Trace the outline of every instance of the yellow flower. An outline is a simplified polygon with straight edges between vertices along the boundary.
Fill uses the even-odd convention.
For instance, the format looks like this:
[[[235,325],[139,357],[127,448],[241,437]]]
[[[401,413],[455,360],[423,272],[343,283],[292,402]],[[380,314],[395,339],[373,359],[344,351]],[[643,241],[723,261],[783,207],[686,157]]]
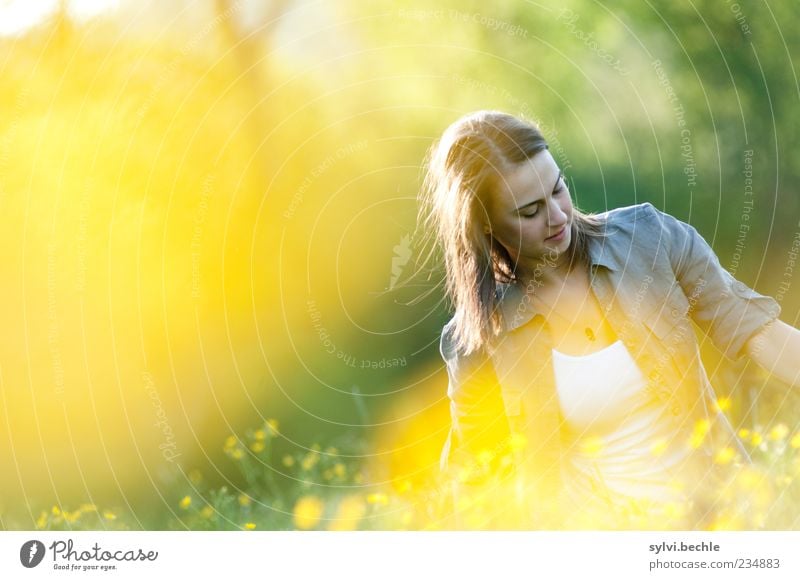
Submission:
[[[273,437],[279,435],[279,424],[277,420],[273,419],[270,419],[265,422],[265,426],[266,426],[270,436]]]
[[[763,437],[760,433],[756,432],[752,433],[751,443],[754,447],[758,447],[763,441]]]
[[[214,510],[211,506],[207,505],[207,506],[203,507],[200,513],[203,518],[206,519],[210,519],[214,514]]]
[[[721,413],[726,411],[730,409],[731,405],[731,401],[729,397],[721,397],[716,401],[715,406],[716,410]]]
[[[36,522],[36,528],[41,529],[45,527],[47,523],[47,512],[43,511],[42,510],[39,517]]]
[[[335,517],[329,525],[327,529],[331,531],[351,531],[356,529],[359,520],[364,514],[366,510],[363,499],[360,495],[355,494],[344,497],[339,503]]]
[[[59,516],[61,513],[61,511],[59,507],[57,506],[53,506],[52,510],[52,514],[55,516]]]
[[[188,509],[190,506],[192,502],[191,497],[187,495],[188,496],[183,497],[179,503],[179,504],[182,509]]]
[[[309,470],[313,468],[319,460],[319,455],[315,452],[308,452],[305,456],[301,463],[301,465],[304,470]]]
[[[234,448],[230,453],[231,457],[236,460],[237,460],[241,459],[244,455],[243,451],[238,448]]]
[[[735,452],[733,448],[729,447],[725,447],[716,453],[714,458],[714,462],[718,464],[724,465],[730,463],[735,456]]]
[[[253,530],[256,528],[256,524],[252,522],[247,522],[244,527],[248,530]]]
[[[265,446],[263,442],[259,441],[254,441],[250,446],[251,450],[255,453],[259,453],[265,449]]]
[[[750,431],[747,429],[742,428],[744,429],[740,429],[738,434],[741,439],[746,440],[750,435]]]
[[[333,468],[334,473],[337,477],[341,478],[345,477],[346,473],[346,469],[344,464],[340,463],[336,463]]]
[[[655,456],[660,456],[664,454],[667,448],[668,444],[666,439],[662,438],[651,445],[650,450],[651,448],[651,453]]]
[[[794,435],[790,441],[790,443],[791,447],[795,449],[800,448],[800,432],[799,432]]]
[[[112,521],[117,519],[116,515],[113,511],[109,510],[105,510],[103,513],[103,517],[107,520]]]
[[[380,493],[374,493],[367,496],[367,503],[373,504],[377,504],[386,505],[390,502],[386,494]]]
[[[335,447],[331,447],[333,446],[326,448],[325,453],[329,455],[337,455],[338,453],[338,449]]]
[[[691,436],[689,442],[690,447],[696,449],[700,447],[706,435],[710,429],[710,421],[706,419],[703,419],[696,422]]]
[[[78,509],[79,511],[83,513],[91,511],[97,511],[97,509],[96,505],[92,504],[82,504]]]
[[[251,505],[251,498],[245,494],[240,494],[238,497],[238,502],[241,506],[245,507]]]
[[[289,455],[285,455],[282,459],[282,461],[283,465],[287,467],[291,467],[294,465],[295,461],[294,457],[293,457]]]
[[[236,446],[238,440],[237,440],[236,436],[232,435],[231,435],[226,438],[224,446],[226,450],[230,450]]]
[[[255,440],[264,440],[266,437],[266,433],[261,428],[254,433]]]
[[[297,501],[293,513],[295,526],[300,529],[311,529],[317,525],[322,515],[324,507],[321,501],[317,498],[313,496],[304,496]]]
[[[787,436],[789,432],[789,428],[783,423],[779,423],[772,428],[768,436],[770,440],[777,441],[783,440]]]
[[[65,521],[69,523],[73,523],[77,521],[82,513],[80,511],[76,511],[72,512],[64,511],[63,513]]]

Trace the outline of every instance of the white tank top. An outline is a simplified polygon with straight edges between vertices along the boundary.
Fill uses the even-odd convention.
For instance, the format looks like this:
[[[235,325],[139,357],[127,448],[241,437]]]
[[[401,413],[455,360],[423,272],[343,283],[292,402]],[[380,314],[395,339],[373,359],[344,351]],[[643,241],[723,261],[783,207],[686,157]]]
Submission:
[[[624,344],[619,340],[602,350],[582,356],[572,356],[553,350],[553,363],[560,406],[568,427],[568,436],[564,478],[566,492],[575,505],[616,506],[630,505],[630,499],[665,503],[686,501],[685,483],[679,479],[682,463],[690,457],[690,449],[684,435],[675,432],[667,407],[647,390],[647,381]]]

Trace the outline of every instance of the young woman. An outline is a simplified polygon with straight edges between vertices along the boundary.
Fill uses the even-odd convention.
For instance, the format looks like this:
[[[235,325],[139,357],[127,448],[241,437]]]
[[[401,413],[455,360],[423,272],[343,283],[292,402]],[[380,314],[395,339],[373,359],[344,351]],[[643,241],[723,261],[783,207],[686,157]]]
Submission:
[[[751,461],[718,405],[702,364],[692,321],[728,356],[735,359],[746,355],[788,383],[798,385],[800,332],[777,319],[781,309],[774,299],[755,293],[724,270],[710,247],[694,228],[644,203],[589,216],[574,207],[564,177],[538,128],[530,122],[497,111],[478,111],[454,122],[431,150],[421,213],[444,251],[447,293],[455,312],[441,334],[441,352],[448,369],[452,425],[442,456],[442,468],[453,475],[458,491],[498,481],[513,481],[512,488],[493,488],[497,525],[511,527],[501,510],[515,513],[514,525],[607,528],[654,526],[675,529],[704,528],[713,516],[715,487],[721,484],[714,467],[721,451],[733,462]]]

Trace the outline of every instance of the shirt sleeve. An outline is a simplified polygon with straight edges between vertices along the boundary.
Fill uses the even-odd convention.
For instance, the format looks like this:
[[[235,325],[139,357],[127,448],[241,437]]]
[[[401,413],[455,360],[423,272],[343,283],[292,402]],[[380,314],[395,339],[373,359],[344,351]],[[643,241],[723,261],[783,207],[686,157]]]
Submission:
[[[448,397],[450,405],[451,426],[447,441],[442,451],[440,465],[442,471],[457,478],[464,483],[482,483],[492,474],[502,472],[510,432],[495,371],[488,356],[481,352],[468,355],[456,354],[450,338],[453,324],[448,324],[442,332],[440,352],[447,366],[448,378]]]
[[[766,325],[779,317],[781,308],[775,299],[760,294],[734,278],[720,263],[714,251],[694,227],[654,208],[662,228],[662,241],[665,245],[674,274],[689,302],[689,312],[693,319],[727,357],[736,360],[744,356],[746,343]]]

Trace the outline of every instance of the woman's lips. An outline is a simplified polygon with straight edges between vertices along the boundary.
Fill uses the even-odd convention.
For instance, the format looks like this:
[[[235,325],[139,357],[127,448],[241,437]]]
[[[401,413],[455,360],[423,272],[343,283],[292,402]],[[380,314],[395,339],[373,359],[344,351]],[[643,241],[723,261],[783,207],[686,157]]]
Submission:
[[[566,230],[566,226],[564,226],[558,233],[550,237],[546,238],[546,241],[560,241],[564,236]]]

